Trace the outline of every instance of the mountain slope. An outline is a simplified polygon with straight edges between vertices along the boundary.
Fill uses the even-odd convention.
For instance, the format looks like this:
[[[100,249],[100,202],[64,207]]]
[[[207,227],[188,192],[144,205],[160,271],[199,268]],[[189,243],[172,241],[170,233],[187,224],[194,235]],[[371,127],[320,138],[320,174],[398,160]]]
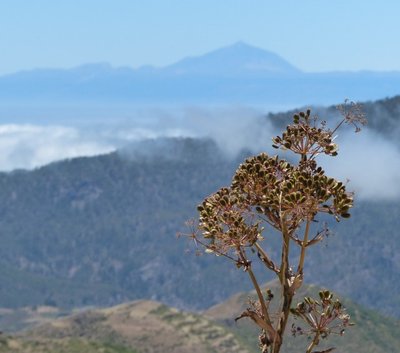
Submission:
[[[188,352],[201,353],[254,353],[259,352],[257,345],[258,332],[253,325],[244,319],[235,324],[233,318],[240,314],[248,296],[255,296],[254,292],[240,293],[206,311],[203,315],[180,311],[154,301],[135,301],[104,309],[91,309],[56,319],[46,318],[45,323],[14,335],[3,335],[0,339],[0,353],[78,353],[82,352],[125,353],[173,353],[184,353]],[[344,301],[356,325],[350,328],[343,337],[334,338],[329,342],[338,348],[337,352],[374,353],[395,352],[400,345],[398,334],[400,322],[385,317],[356,305],[349,301]],[[288,334],[284,352],[289,353],[298,353],[308,343],[304,337],[293,338]],[[298,296],[314,294],[319,290],[314,286],[307,286],[301,290]],[[267,285],[276,293],[276,281]]]
[[[2,233],[0,252],[0,306],[13,307],[48,304],[68,308],[89,305],[111,305],[128,300],[149,298],[182,308],[202,309],[218,302],[238,291],[249,289],[251,284],[245,274],[227,262],[213,256],[194,256],[195,246],[185,239],[177,239],[175,233],[189,231],[184,224],[187,219],[196,215],[195,207],[207,195],[230,182],[231,176],[242,157],[234,161],[225,158],[211,140],[173,139],[164,142],[163,151],[170,150],[170,155],[158,154],[137,156],[117,154],[75,159],[52,164],[30,172],[22,171],[0,174],[0,228]],[[336,236],[311,250],[306,265],[307,281],[328,286],[348,296],[355,301],[388,314],[400,317],[399,291],[400,251],[398,237],[400,204],[395,200],[391,202],[366,201],[357,203],[350,221],[330,225]],[[267,238],[273,257],[278,255],[278,248],[274,238]],[[270,279],[271,274],[257,270],[263,281]]]
[[[395,96],[373,101],[361,102],[363,111],[367,119],[367,127],[377,133],[386,137],[399,146],[400,146],[400,95]],[[276,113],[269,113],[267,119],[273,123],[279,130],[285,127],[287,123],[298,110],[291,110],[286,112]],[[336,105],[335,106],[323,107],[314,107],[313,112],[322,117],[332,117],[339,116],[339,112]]]
[[[351,317],[351,321],[356,325],[347,329],[344,336],[338,337],[332,335],[327,342],[322,341],[316,350],[322,350],[332,346],[336,347],[338,352],[371,353],[375,353],[396,352],[400,344],[400,339],[398,335],[400,327],[400,322],[383,316],[375,312],[366,309],[348,300],[341,299]],[[256,298],[256,294],[254,290],[251,292],[239,293],[233,296],[224,302],[216,305],[205,312],[205,316],[227,325],[232,328],[237,335],[247,342],[249,346],[256,351],[257,347],[256,339],[258,335],[258,331],[254,324],[246,319],[242,319],[236,324],[233,319],[238,316],[246,309],[247,303],[249,297]],[[290,333],[291,322],[300,323],[291,319],[287,326],[287,333],[283,351],[289,353],[295,353],[302,351],[301,347],[306,347],[309,343],[305,337],[292,337]],[[294,305],[299,302],[306,296],[311,296],[318,299],[318,292],[320,288],[313,286],[304,285],[296,295],[294,301]],[[276,280],[266,284],[264,287],[270,288],[275,295],[275,304],[273,300],[270,307],[273,308],[277,305],[276,298],[279,298],[279,286]]]
[[[6,337],[0,343],[0,352],[14,353],[75,352],[109,352],[132,353],[136,352],[159,353],[167,352],[182,353],[190,352],[199,353],[247,353],[247,351],[228,329],[200,315],[182,312],[153,301],[137,301],[105,309],[99,309],[82,312],[65,318],[61,318],[39,326],[19,335]]]
[[[175,158],[169,159],[163,155],[131,159],[118,154],[113,154],[91,158],[80,158],[53,164],[30,172],[17,172],[0,175],[0,197],[4,202],[0,211],[2,215],[0,223],[3,234],[2,240],[0,277],[7,286],[0,286],[0,306],[17,306],[47,303],[70,307],[94,304],[110,305],[127,299],[154,298],[182,307],[207,305],[209,300],[217,301],[227,295],[229,277],[236,275],[224,265],[226,277],[210,298],[206,298],[207,288],[197,289],[189,284],[194,276],[219,276],[215,266],[221,267],[215,262],[204,258],[200,259],[184,252],[189,245],[185,240],[176,238],[176,233],[181,230],[186,232],[185,221],[195,214],[196,205],[205,194],[229,181],[232,165],[219,155],[215,145],[210,141],[187,140],[172,141],[170,148]]]
[[[238,42],[233,45],[221,48],[206,54],[202,56],[187,58],[167,67],[163,68],[164,72],[172,73],[180,75],[211,75],[237,77],[244,76],[256,76],[261,77],[265,75],[270,76],[277,75],[298,74],[300,71],[282,58],[274,53],[251,46],[243,42]]]

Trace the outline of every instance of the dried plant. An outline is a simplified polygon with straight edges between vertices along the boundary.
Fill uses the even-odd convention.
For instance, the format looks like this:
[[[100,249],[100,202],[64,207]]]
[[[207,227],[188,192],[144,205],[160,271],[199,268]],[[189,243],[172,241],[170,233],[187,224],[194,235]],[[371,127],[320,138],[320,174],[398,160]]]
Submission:
[[[310,328],[293,327],[295,335],[308,334],[312,340],[306,352],[311,353],[313,348],[318,345],[320,338],[326,338],[338,328],[342,330],[349,325],[349,317],[345,314],[339,301],[333,301],[330,292],[321,292],[320,301],[305,297],[303,302],[292,308],[293,297],[303,283],[305,258],[309,247],[318,243],[327,235],[327,229],[314,231],[312,226],[318,214],[325,213],[332,216],[337,220],[350,217],[349,211],[353,204],[353,195],[347,191],[344,183],[326,175],[323,169],[317,165],[316,158],[321,154],[335,157],[338,153],[338,147],[334,142],[334,134],[340,126],[346,123],[354,125],[357,131],[366,122],[357,105],[346,102],[341,111],[344,117],[333,130],[329,129],[324,121],[320,122],[317,117],[311,117],[310,110],[294,115],[293,121],[280,136],[273,138],[273,147],[290,151],[299,157],[298,164],[292,164],[283,159],[263,153],[245,160],[238,168],[233,178],[231,186],[223,188],[206,198],[198,207],[199,219],[189,236],[207,252],[229,259],[248,274],[258,297],[238,319],[245,317],[250,318],[260,329],[260,348],[262,353],[278,353],[281,348],[285,330],[291,314],[303,320]],[[273,298],[271,291],[263,292],[253,270],[253,266],[249,256],[252,252],[256,253],[266,269],[275,273],[279,280],[281,291],[281,303],[276,313],[272,313],[269,305]],[[271,227],[281,235],[281,255],[279,261],[274,261],[263,248],[264,235]],[[296,266],[290,263],[290,252],[293,246],[299,247],[300,253]]]
[[[325,290],[319,292],[320,301],[314,299],[309,297],[304,298],[304,302],[298,303],[296,307],[291,309],[291,313],[297,318],[299,318],[309,327],[305,328],[295,324],[292,324],[292,336],[305,335],[312,338],[311,344],[307,347],[306,353],[311,353],[313,348],[319,344],[320,339],[324,339],[332,334],[343,335],[346,328],[353,325],[350,321],[350,317],[346,312],[341,303],[338,299],[333,300],[333,294],[329,291]],[[333,348],[324,351],[329,352],[333,350]]]

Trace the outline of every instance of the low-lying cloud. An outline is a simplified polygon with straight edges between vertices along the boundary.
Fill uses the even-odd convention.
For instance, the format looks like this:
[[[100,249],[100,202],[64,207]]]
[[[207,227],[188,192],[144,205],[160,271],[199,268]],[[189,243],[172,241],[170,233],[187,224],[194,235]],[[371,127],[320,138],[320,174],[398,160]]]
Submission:
[[[360,133],[354,134],[347,132],[339,139],[339,155],[335,158],[324,158],[324,163],[326,171],[334,176],[343,180],[349,179],[348,189],[355,191],[358,198],[379,200],[384,199],[395,199],[400,197],[400,150],[393,142],[378,134],[368,129],[363,129]]]
[[[12,125],[0,125],[0,171],[10,171],[16,169],[30,169],[44,165],[57,160],[82,156],[91,156],[110,152],[116,149],[112,145],[106,142],[93,139],[85,139],[81,132],[74,128],[59,126]]]
[[[274,130],[271,124],[265,117],[265,112],[255,109],[241,107],[207,109],[193,107],[185,109],[182,121],[186,131],[192,131],[195,136],[208,137],[214,139],[223,152],[229,157],[235,157],[242,149],[248,149],[255,152],[266,150],[271,151],[271,139],[274,134]]]
[[[30,169],[44,165],[54,161],[81,156],[92,156],[111,152],[131,145],[135,148],[141,148],[135,142],[163,137],[208,137],[214,139],[218,145],[228,158],[233,157],[244,148],[257,153],[264,150],[270,153],[277,153],[271,147],[271,139],[277,132],[266,119],[263,111],[249,108],[201,108],[191,107],[177,112],[153,110],[140,118],[106,124],[93,124],[85,126],[60,126],[24,124],[12,124],[0,125],[0,171],[10,171],[17,168]],[[346,131],[339,138],[340,154],[335,158],[322,158],[322,162],[328,174],[345,180],[350,178],[349,189],[356,191],[357,197],[371,199],[394,199],[400,197],[400,151],[395,143],[372,131],[365,129],[357,135]]]

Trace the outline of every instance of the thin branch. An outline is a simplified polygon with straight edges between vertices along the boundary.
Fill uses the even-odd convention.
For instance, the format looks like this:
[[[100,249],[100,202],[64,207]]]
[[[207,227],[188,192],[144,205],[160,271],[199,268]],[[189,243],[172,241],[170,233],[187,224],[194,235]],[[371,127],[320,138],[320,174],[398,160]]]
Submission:
[[[276,329],[278,340],[274,340],[272,348],[272,353],[279,353],[282,343],[282,339],[288,319],[293,295],[290,290],[290,285],[288,280],[289,274],[289,252],[290,236],[287,229],[286,218],[284,213],[280,208],[280,217],[282,232],[283,241],[282,242],[282,252],[280,272],[279,276],[281,283],[283,302],[281,309],[279,310],[280,316],[277,321],[277,325]],[[281,206],[282,193],[280,195],[280,204]]]
[[[294,234],[290,234],[290,238],[298,245],[301,247],[302,245],[302,241]]]
[[[265,264],[267,268],[273,271],[278,275],[279,275],[280,271],[278,267],[275,264],[269,257],[261,246],[256,242],[254,245],[257,249],[258,251],[258,255],[261,261]]]
[[[315,327],[315,322],[310,319],[307,315],[302,313],[298,313],[297,315],[298,315],[306,322],[307,322],[308,325],[313,328]]]
[[[275,228],[276,227],[271,221],[266,218],[264,218],[261,214],[257,214],[257,217],[261,219],[261,220],[265,222],[271,226]]]
[[[271,340],[276,340],[277,338],[276,336],[277,334],[271,322],[266,304],[259,285],[257,280],[252,270],[251,266],[251,262],[247,260],[245,253],[242,249],[238,248],[239,255],[242,261],[246,264],[245,267],[246,271],[249,275],[253,285],[255,289],[260,303],[263,316],[264,322],[267,328],[266,330],[270,336]],[[257,322],[254,316],[250,317]]]
[[[319,332],[317,332],[313,340],[308,347],[306,353],[311,353],[313,348],[316,346],[319,339]]]
[[[312,239],[308,241],[306,246],[308,247],[309,246],[317,244],[317,243],[323,239],[323,234],[325,233],[326,235],[328,231],[326,228],[318,232],[317,233]]]
[[[286,277],[286,273],[289,267],[289,257],[288,259],[289,251],[289,237],[287,228],[286,219],[281,207],[282,203],[282,191],[279,196],[279,212],[281,231],[283,239],[282,244],[281,260],[280,271],[280,277],[279,275],[280,281],[282,286],[285,286]]]
[[[289,268],[289,240],[290,238],[287,230],[286,221],[284,220],[284,216],[282,216],[282,222],[281,220],[282,230],[282,234],[283,238],[282,245],[281,264],[280,269],[280,275],[281,285],[285,285],[286,278],[287,272]]]
[[[310,220],[308,219],[306,223],[306,226],[304,236],[301,247],[301,251],[300,258],[298,266],[297,273],[298,275],[302,275],[303,273],[304,264],[305,258],[305,254],[308,241],[308,237],[310,228]]]
[[[276,333],[271,324],[269,324],[264,320],[262,320],[258,314],[255,311],[248,309],[246,311],[242,313],[239,317],[235,318],[235,321],[237,321],[244,317],[248,317],[251,319],[262,329],[271,337],[268,338],[275,340],[279,340],[279,338]]]
[[[245,265],[245,270],[249,275],[251,279],[253,285],[257,293],[258,299],[259,299],[262,310],[264,317],[268,319],[269,322],[269,317],[268,313],[262,293],[257,280],[252,270],[250,261],[248,261],[242,249],[238,248],[238,251],[240,258]]]
[[[331,136],[337,131],[346,120],[346,118],[343,118],[339,124],[338,122],[338,124],[331,133]]]
[[[196,236],[192,235],[192,240],[193,238],[196,242],[196,246],[197,244],[197,243],[201,245],[205,248],[220,256],[222,256],[236,263],[238,263],[238,259],[236,259],[225,253],[221,252],[213,247],[203,242],[198,238]]]
[[[333,135],[341,126],[346,120],[346,118],[343,118],[338,125],[333,129],[334,130],[330,132],[330,136],[334,136]],[[309,159],[312,159],[316,157],[320,152],[322,148],[322,146],[319,146],[318,148],[314,150],[314,152],[310,155]]]

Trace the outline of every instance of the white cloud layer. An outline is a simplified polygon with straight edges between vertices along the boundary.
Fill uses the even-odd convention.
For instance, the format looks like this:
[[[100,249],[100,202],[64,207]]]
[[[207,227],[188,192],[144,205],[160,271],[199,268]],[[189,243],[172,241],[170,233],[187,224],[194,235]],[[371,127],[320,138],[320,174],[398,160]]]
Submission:
[[[5,171],[10,171],[14,169],[30,169],[50,163],[57,160],[82,156],[91,156],[110,152],[116,148],[105,142],[87,139],[83,138],[80,132],[74,128],[59,126],[9,125],[0,125],[0,170]]]
[[[331,159],[324,158],[324,163],[326,171],[334,176],[343,180],[349,179],[348,189],[355,191],[358,198],[365,199],[395,199],[400,197],[400,150],[393,142],[374,132],[364,128],[359,134],[352,134],[347,131],[339,141],[339,153],[338,157]]]
[[[32,169],[58,160],[80,156],[90,156],[108,153],[125,146],[130,143],[146,139],[154,139],[159,137],[198,136],[213,138],[228,156],[233,156],[244,148],[257,152],[264,150],[270,153],[276,153],[271,147],[271,138],[275,133],[260,111],[244,108],[212,109],[188,108],[176,114],[165,112],[152,112],[147,119],[133,120],[111,124],[69,127],[63,126],[43,126],[28,124],[19,125],[15,124],[0,125],[0,171],[7,171],[21,168]],[[321,160],[328,174],[344,180],[350,179],[349,189],[355,191],[358,198],[379,199],[394,199],[400,197],[400,151],[394,143],[365,128],[360,134],[345,132],[339,139],[339,156],[335,158],[322,158]]]

